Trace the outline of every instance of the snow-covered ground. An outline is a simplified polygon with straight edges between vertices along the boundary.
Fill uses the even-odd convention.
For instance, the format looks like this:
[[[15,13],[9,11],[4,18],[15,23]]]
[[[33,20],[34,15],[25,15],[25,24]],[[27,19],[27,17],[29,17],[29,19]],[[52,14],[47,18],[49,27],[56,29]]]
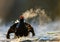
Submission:
[[[41,25],[36,27],[36,26],[31,25],[35,28],[34,29],[36,36],[35,36],[31,38],[32,37],[27,38],[23,38],[17,39],[14,39],[11,41],[11,39],[9,40],[12,42],[13,40],[15,42],[17,40],[19,41],[21,39],[22,41],[25,40],[49,40],[56,39],[60,39],[60,22],[56,22],[52,23],[46,24],[42,26]],[[6,34],[10,26],[10,25],[7,26],[5,25],[1,26],[0,27],[0,40],[8,40],[6,38]]]

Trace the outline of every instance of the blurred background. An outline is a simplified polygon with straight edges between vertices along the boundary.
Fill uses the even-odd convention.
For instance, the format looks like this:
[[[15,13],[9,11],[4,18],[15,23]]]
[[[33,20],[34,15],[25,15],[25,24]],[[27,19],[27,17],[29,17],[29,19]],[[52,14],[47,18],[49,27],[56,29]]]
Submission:
[[[11,22],[11,19],[13,21],[17,19],[19,16],[20,15],[27,10],[31,9],[31,8],[35,9],[38,8],[45,9],[45,10],[47,14],[53,21],[60,18],[60,0],[0,0],[0,21],[1,23],[5,22],[6,23]]]

